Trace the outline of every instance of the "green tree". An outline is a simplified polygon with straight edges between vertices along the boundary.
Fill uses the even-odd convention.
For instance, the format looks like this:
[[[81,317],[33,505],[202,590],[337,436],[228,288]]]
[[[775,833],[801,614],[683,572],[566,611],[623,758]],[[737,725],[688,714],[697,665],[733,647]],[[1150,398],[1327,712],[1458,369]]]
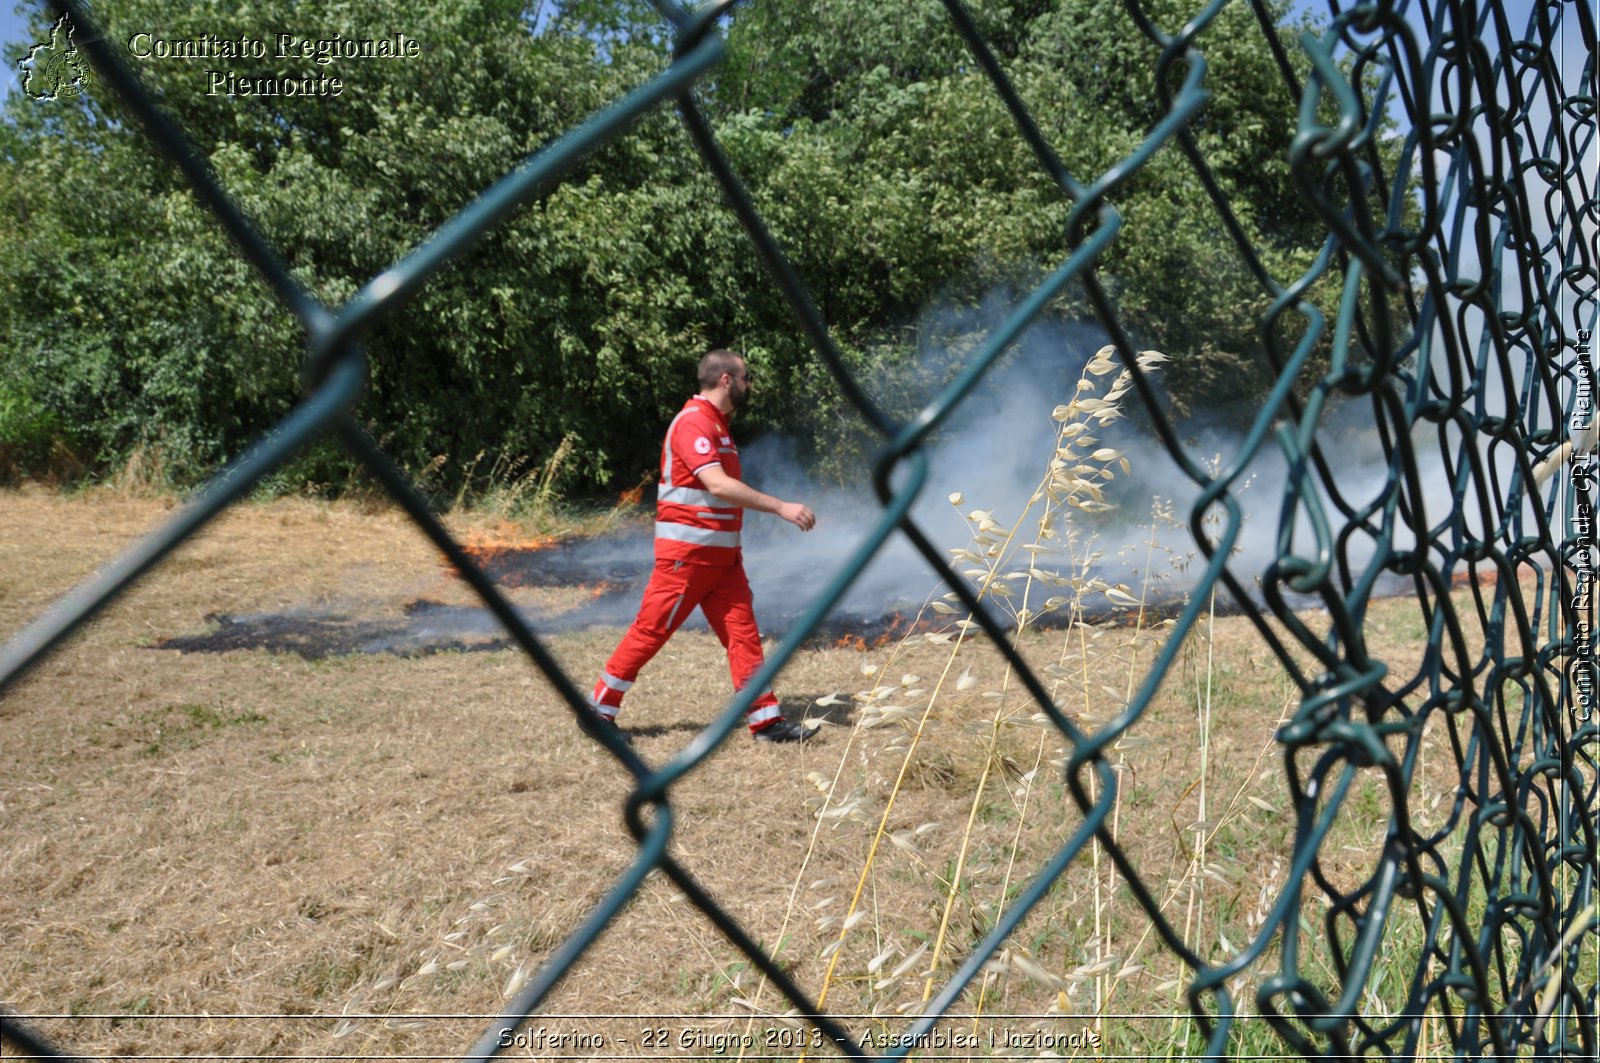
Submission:
[[[832,321],[861,348],[892,357],[929,304],[975,307],[996,289],[1025,290],[1070,253],[1064,226],[1070,204],[1042,170],[936,0],[894,5],[892,12],[846,0],[798,1],[741,8],[728,34],[732,56],[714,97],[748,120],[754,146],[744,153],[764,205],[798,232],[794,253],[803,275],[823,289]],[[1168,383],[1184,408],[1239,400],[1239,380],[1262,379],[1257,320],[1269,302],[1241,258],[1189,160],[1171,143],[1111,197],[1126,224],[1097,269],[1116,297],[1120,319],[1141,341],[1174,354]],[[1068,170],[1087,185],[1128,156],[1166,113],[1155,78],[1160,49],[1136,28],[1125,4],[1072,0],[1051,4],[989,0],[972,8],[1019,93]],[[1311,265],[1326,230],[1294,192],[1287,162],[1299,106],[1250,7],[1238,2],[1225,8],[1195,43],[1207,59],[1210,100],[1190,125],[1196,141],[1269,274],[1287,283]],[[1153,23],[1173,34],[1203,7],[1192,0],[1150,0],[1139,5]],[[1300,26],[1278,2],[1279,37],[1302,82],[1308,67],[1293,38]],[[1053,311],[1068,319],[1088,313],[1071,295]]]
[[[569,33],[530,34],[522,3],[300,5],[286,0],[248,6],[148,0],[100,12],[112,41],[213,38],[264,42],[265,59],[148,59],[133,65],[301,281],[332,305],[415,246],[495,178],[664,64],[659,50],[611,47],[601,63],[594,42]],[[5,124],[4,210],[18,222],[1,237],[12,271],[1,310],[7,377],[33,380],[32,395],[106,464],[138,446],[161,445],[176,476],[193,478],[239,450],[283,415],[298,394],[299,330],[102,84],[73,108],[12,99]],[[457,457],[494,445],[547,454],[569,432],[590,462],[572,474],[603,478],[610,470],[607,444],[572,400],[588,381],[598,393],[609,383],[579,368],[583,348],[603,316],[583,235],[604,231],[584,217],[560,232],[543,223],[545,213],[582,198],[546,202],[490,236],[371,337],[372,387],[361,411],[404,460],[420,464],[439,452]],[[417,58],[395,61],[278,57],[276,34],[286,27],[311,40],[403,32],[421,45]],[[331,73],[344,83],[339,95],[218,96],[207,72],[219,68],[247,78]],[[651,143],[672,120],[664,113],[578,178],[636,185],[651,171]]]
[[[762,379],[748,426],[833,436],[851,420],[671,109],[661,106],[457,260],[365,339],[372,374],[359,414],[400,461],[419,468],[447,455],[445,486],[481,451],[538,468],[565,440],[572,455],[560,485],[579,492],[632,484],[653,465],[661,425],[682,400],[701,350],[726,343],[747,349]],[[663,20],[639,0],[298,4],[128,0],[95,8],[110,38],[263,40],[263,59],[135,59],[134,66],[299,279],[336,306],[519,162],[667,66],[672,42]],[[921,392],[911,368],[932,307],[976,308],[998,292],[1023,292],[1069,253],[1063,225],[1071,204],[1040,169],[937,1],[771,0],[740,5],[724,24],[728,59],[695,88],[729,157],[855,365],[901,409]],[[11,267],[0,281],[0,433],[20,467],[65,443],[103,470],[138,448],[160,446],[176,479],[190,481],[241,450],[296,402],[303,336],[102,82],[67,103],[11,98],[0,126],[0,252]],[[1254,364],[1261,291],[1242,266],[1188,162],[1170,145],[1113,197],[1127,224],[1100,269],[1138,338],[1173,354],[1178,397],[1193,406],[1238,393],[1239,367]],[[971,7],[1020,92],[1071,171],[1087,183],[1126,156],[1162,116],[1152,46],[1121,6],[1090,0],[986,0]],[[1193,132],[1272,275],[1292,280],[1312,261],[1323,231],[1292,193],[1286,159],[1297,108],[1249,9],[1235,3],[1198,39],[1213,96]],[[419,43],[415,59],[316,61],[298,52],[279,58],[277,32],[318,40],[405,34]],[[212,68],[244,77],[340,77],[340,95],[213,95]],[[308,455],[293,474],[322,481],[342,477],[343,460],[330,448]],[[1195,2],[1152,0],[1143,9],[1169,33],[1199,10]],[[1069,295],[1051,313],[1072,319],[1086,308]]]

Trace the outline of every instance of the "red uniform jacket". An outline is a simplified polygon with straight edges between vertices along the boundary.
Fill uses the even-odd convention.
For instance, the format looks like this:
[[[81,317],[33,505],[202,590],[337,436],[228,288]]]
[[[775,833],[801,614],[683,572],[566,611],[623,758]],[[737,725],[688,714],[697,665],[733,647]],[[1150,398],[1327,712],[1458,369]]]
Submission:
[[[741,560],[740,543],[743,508],[726,504],[705,490],[697,474],[715,464],[733,478],[741,479],[741,467],[726,417],[713,403],[698,395],[691,398],[670,424],[663,443],[655,531],[655,558],[709,564],[732,564]]]

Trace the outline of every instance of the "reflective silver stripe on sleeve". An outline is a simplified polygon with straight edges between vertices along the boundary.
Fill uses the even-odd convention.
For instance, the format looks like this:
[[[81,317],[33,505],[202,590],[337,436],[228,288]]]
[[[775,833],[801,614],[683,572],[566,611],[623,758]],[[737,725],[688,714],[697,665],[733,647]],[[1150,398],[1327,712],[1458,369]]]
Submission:
[[[728,508],[728,504],[720,500],[710,492],[690,487],[675,487],[662,485],[658,489],[658,501],[666,503]]]
[[[740,533],[736,531],[722,531],[692,527],[687,525],[658,521],[655,525],[655,537],[696,545],[735,548],[740,546]]]
[[[670,483],[671,477],[671,442],[672,434],[679,420],[689,412],[691,408],[687,406],[677,414],[670,423],[664,437],[662,451],[661,483]]]

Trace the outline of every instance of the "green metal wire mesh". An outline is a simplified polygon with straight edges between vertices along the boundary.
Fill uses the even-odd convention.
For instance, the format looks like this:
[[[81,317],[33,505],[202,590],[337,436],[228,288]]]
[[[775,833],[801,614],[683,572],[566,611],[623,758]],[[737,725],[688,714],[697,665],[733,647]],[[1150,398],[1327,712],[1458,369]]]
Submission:
[[[1305,276],[1269,276],[1190,128],[1207,101],[1207,30],[1230,0],[1213,0],[1182,27],[1155,25],[1137,0],[1125,0],[1128,28],[1157,46],[1161,116],[1136,148],[1101,175],[1068,173],[966,8],[948,0],[948,13],[1044,171],[1073,206],[1065,224],[1071,253],[988,336],[948,388],[905,424],[884,413],[850,372],[812,296],[768,231],[692,92],[724,55],[717,28],[733,0],[693,9],[657,0],[677,43],[668,69],[530,158],[339,308],[325,307],[299,285],[118,56],[91,31],[80,36],[96,67],[307,331],[304,402],[155,534],[57,603],[0,650],[0,694],[188,537],[319,436],[334,435],[448,557],[589,732],[634,776],[625,816],[638,844],[631,866],[464,1056],[493,1057],[654,871],[662,871],[837,1050],[855,1058],[873,1054],[775,961],[671,854],[674,788],[738,729],[753,694],[739,694],[679,755],[654,768],[588,717],[583,692],[350,412],[367,373],[360,339],[489,228],[558,184],[573,165],[654,108],[676,106],[700,155],[836,385],[882,442],[871,474],[883,510],[746,690],[763,691],[889,540],[904,535],[957,594],[1071,749],[1063,777],[1083,819],[886,1054],[903,1057],[949,1011],[1054,883],[1098,840],[1164,946],[1187,970],[1186,997],[1211,1056],[1227,1056],[1242,1003],[1269,1022],[1281,1055],[1414,1057],[1424,1050],[1424,1015],[1455,1058],[1595,1056],[1596,744],[1593,702],[1593,471],[1580,430],[1593,418],[1591,339],[1597,309],[1595,19],[1588,2],[1331,4],[1326,32],[1300,38],[1313,72],[1302,85],[1280,51],[1281,74],[1302,107],[1290,158],[1299,191],[1327,226],[1327,244]],[[1199,493],[1187,521],[1207,561],[1166,645],[1123,710],[1090,731],[1060,711],[1044,682],[909,513],[930,474],[925,443],[1049,303],[1068,289],[1085,300],[1127,365],[1153,431]],[[1144,714],[1216,590],[1231,593],[1290,678],[1298,699],[1277,737],[1295,820],[1286,884],[1253,937],[1223,963],[1201,955],[1164,913],[1156,887],[1119,844],[1108,822],[1120,782],[1109,751]],[[1274,383],[1238,450],[1211,464],[1192,452],[1149,378],[1097,268],[1122,227],[1117,190],[1158,152],[1182,153],[1270,305],[1260,321],[1261,373]],[[1360,778],[1380,779],[1392,812],[1368,877],[1352,886],[1325,872],[1322,846]],[[1252,461],[1275,447],[1287,465],[1275,560],[1249,571],[1233,556],[1244,518],[1237,491]],[[1375,490],[1352,489],[1320,431],[1332,402],[1364,410],[1386,456],[1387,478]],[[1430,645],[1416,667],[1394,661],[1366,618],[1375,583],[1397,577],[1409,585]],[[1380,942],[1402,916],[1422,937],[1400,1009],[1366,1007]],[[1446,814],[1421,827],[1412,803],[1424,734],[1445,734],[1459,783]],[[1309,287],[1331,277],[1341,297],[1332,321],[1304,300]],[[1339,979],[1331,989],[1308,975],[1303,957],[1318,948],[1332,955]],[[4,1035],[25,1051],[57,1052],[10,1017]],[[1429,459],[1443,465],[1452,493],[1427,490],[1420,468]],[[1311,597],[1332,621],[1320,635],[1295,610]],[[1383,152],[1384,115],[1397,117],[1404,150]],[[1235,976],[1254,973],[1254,1000],[1236,1000]],[[1560,476],[1535,484],[1540,461],[1559,463]],[[91,12],[65,4],[76,25],[93,28]]]

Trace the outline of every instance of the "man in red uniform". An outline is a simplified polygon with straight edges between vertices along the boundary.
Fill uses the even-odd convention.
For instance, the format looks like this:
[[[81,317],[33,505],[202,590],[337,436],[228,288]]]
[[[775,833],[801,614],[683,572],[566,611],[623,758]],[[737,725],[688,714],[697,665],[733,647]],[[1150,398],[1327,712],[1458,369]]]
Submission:
[[[690,399],[670,424],[663,444],[655,530],[655,563],[638,615],[605,666],[589,700],[595,711],[612,726],[624,696],[642,669],[698,605],[725,648],[735,689],[743,689],[764,662],[751,593],[742,564],[740,537],[744,508],[773,513],[808,532],[816,519],[807,505],[778,499],[743,484],[737,450],[731,437],[727,416],[746,402],[752,379],[741,354],[716,349],[703,356],[697,373],[701,392]],[[746,719],[756,741],[801,743],[816,733],[784,719],[773,691],[766,689],[754,700]]]

